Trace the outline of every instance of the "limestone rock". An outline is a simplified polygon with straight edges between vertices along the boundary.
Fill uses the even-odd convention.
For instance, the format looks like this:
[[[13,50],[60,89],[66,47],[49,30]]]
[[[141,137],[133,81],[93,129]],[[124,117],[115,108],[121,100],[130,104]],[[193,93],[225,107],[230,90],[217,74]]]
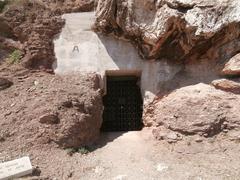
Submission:
[[[49,114],[41,116],[39,122],[45,124],[58,124],[60,121],[57,115],[55,114]]]
[[[195,142],[199,143],[203,141],[203,138],[199,136],[195,137],[194,141],[195,139]]]
[[[238,39],[240,32],[239,26],[240,16],[240,5],[238,0],[218,0],[214,1],[204,0],[200,1],[196,0],[159,0],[155,1],[151,0],[126,0],[122,1],[114,0],[99,0],[96,12],[97,17],[94,29],[102,33],[111,34],[131,40],[136,46],[142,56],[147,59],[160,59],[164,58],[177,61],[181,61],[187,59],[198,59],[203,56],[208,56],[208,58],[225,60],[234,55],[240,50],[240,44]]]
[[[222,74],[225,75],[231,76],[235,76],[239,75],[240,77],[240,54],[238,54],[236,55],[229,60],[225,65],[224,69],[222,70]]]
[[[197,134],[202,135],[207,137],[215,135],[223,131],[223,129],[240,129],[240,114],[238,109],[240,108],[240,97],[236,95],[217,90],[213,87],[203,84],[196,84],[198,85],[189,86],[181,88],[172,93],[165,97],[155,104],[154,116],[153,120],[157,127],[161,127],[162,126],[173,131],[183,134],[188,135],[193,135]]]
[[[7,79],[5,78],[1,78],[0,76],[0,91],[8,88],[13,85],[13,83]]]
[[[217,89],[223,90],[224,91],[231,92],[236,94],[240,94],[240,82],[236,82],[231,80],[223,79],[219,79],[221,80],[216,80],[212,82],[212,85]]]
[[[169,143],[174,143],[182,139],[182,138],[181,134],[168,130],[164,128],[160,127],[161,128],[157,128],[153,130],[153,134],[156,139],[159,140],[165,140]]]

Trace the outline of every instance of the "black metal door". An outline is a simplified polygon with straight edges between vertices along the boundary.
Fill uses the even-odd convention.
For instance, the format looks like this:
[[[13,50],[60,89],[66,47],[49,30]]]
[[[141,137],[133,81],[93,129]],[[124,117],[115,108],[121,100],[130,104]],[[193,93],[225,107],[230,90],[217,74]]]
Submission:
[[[142,127],[142,119],[143,103],[140,89],[137,83],[139,79],[133,76],[129,77],[123,76],[125,77],[107,77],[107,95],[103,99],[104,107],[103,120],[102,131],[123,131],[140,130]]]

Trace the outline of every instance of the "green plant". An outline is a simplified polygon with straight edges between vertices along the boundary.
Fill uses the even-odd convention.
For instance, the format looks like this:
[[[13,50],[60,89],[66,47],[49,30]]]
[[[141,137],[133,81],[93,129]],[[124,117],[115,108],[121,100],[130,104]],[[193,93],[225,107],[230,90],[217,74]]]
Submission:
[[[67,148],[66,150],[67,154],[71,156],[75,153],[79,153],[83,155],[83,154],[87,154],[91,151],[86,147],[82,147],[78,148]]]
[[[80,148],[79,148],[77,152],[81,154],[88,154],[90,152],[87,147],[82,147]]]
[[[15,50],[10,54],[8,60],[9,58],[9,63],[12,64],[14,64],[19,63],[22,57],[22,52],[19,50]]]

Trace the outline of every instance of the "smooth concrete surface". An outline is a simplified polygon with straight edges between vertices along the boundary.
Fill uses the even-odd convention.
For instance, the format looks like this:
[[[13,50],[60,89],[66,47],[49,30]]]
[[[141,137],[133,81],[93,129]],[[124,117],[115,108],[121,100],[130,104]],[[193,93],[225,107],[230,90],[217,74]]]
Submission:
[[[117,39],[113,37],[96,34],[95,32],[91,31],[91,27],[94,22],[95,17],[93,12],[87,13],[75,13],[63,15],[63,18],[67,21],[60,35],[54,40],[56,60],[53,66],[56,74],[60,74],[76,72],[95,72],[100,74],[103,78],[107,70],[114,70],[128,72],[137,71],[141,71],[141,88],[145,103],[152,101],[152,100],[159,91],[160,85],[174,77],[176,73],[180,70],[180,67],[167,65],[169,64],[165,61],[147,61],[141,59],[135,47],[129,42]]]
[[[3,180],[13,179],[21,177],[27,175],[31,174],[33,169],[30,161],[29,157],[24,157],[22,158],[6,162],[0,164],[0,179]]]

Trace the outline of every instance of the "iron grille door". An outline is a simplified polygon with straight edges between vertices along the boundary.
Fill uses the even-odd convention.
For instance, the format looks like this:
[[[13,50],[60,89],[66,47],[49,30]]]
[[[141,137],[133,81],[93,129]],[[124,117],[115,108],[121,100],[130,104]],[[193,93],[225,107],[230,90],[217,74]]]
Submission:
[[[140,130],[142,126],[142,114],[143,108],[142,110],[143,103],[140,89],[137,83],[138,79],[135,77],[117,77],[113,78],[109,77],[107,80],[107,95],[103,98],[104,107],[103,120],[102,131],[123,131]]]

